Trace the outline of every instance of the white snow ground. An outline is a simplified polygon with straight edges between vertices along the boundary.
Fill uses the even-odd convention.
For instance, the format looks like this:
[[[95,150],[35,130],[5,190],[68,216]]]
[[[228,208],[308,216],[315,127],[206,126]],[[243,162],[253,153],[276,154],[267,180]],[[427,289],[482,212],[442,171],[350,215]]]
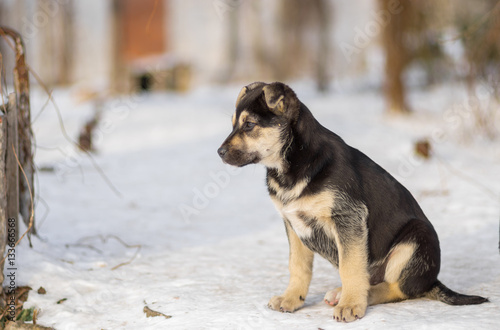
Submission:
[[[439,234],[442,252],[441,281],[456,291],[489,297],[491,302],[483,305],[456,307],[423,299],[369,307],[363,319],[350,324],[338,324],[332,320],[332,308],[322,302],[324,292],[341,284],[337,270],[317,255],[311,288],[304,307],[293,314],[282,314],[266,308],[268,300],[285,289],[288,281],[288,245],[282,222],[267,196],[264,180],[265,170],[260,166],[249,166],[241,170],[225,167],[215,151],[230,131],[230,120],[239,88],[201,88],[187,95],[155,94],[108,102],[99,133],[96,161],[123,197],[116,196],[86,156],[74,152],[64,139],[52,106],[48,106],[35,121],[38,166],[55,167],[55,172],[39,172],[37,213],[40,238],[34,238],[32,249],[23,241],[16,254],[18,268],[17,285],[30,285],[33,289],[25,306],[40,308],[38,323],[60,329],[404,329],[500,329],[500,258],[498,249],[500,206],[500,149],[498,140],[494,143],[475,136],[467,139],[463,131],[470,123],[470,113],[466,112],[465,93],[459,86],[412,92],[411,99],[416,115],[406,118],[389,118],[383,115],[383,102],[379,93],[349,89],[324,95],[316,94],[308,83],[297,83],[292,86],[321,122],[390,171],[414,194]],[[93,110],[89,104],[74,104],[70,91],[58,91],[55,95],[69,133],[73,138]],[[425,162],[413,157],[413,142],[429,136],[437,157]],[[145,318],[144,306],[172,317]],[[41,93],[33,101],[34,118],[46,100]],[[38,287],[45,287],[47,295],[36,294]]]

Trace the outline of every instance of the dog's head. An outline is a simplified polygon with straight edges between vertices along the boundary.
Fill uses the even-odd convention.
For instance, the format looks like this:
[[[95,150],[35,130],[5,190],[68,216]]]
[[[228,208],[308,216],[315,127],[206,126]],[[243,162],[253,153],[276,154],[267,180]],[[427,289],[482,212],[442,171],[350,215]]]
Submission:
[[[283,161],[283,152],[290,138],[291,127],[297,120],[300,108],[300,103],[295,94],[287,85],[277,82],[269,84],[256,82],[242,88],[236,102],[236,110],[232,118],[233,130],[218,150],[219,155],[225,163],[237,166],[244,166],[250,164],[260,163],[270,168],[281,168]]]

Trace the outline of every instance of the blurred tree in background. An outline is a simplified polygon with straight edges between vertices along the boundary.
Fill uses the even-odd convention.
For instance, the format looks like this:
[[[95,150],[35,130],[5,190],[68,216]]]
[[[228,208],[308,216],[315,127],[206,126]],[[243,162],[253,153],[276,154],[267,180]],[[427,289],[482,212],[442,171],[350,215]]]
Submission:
[[[498,112],[498,102],[500,99],[500,1],[487,0],[482,4],[486,6],[486,11],[477,12],[472,9],[459,12],[457,16],[457,25],[461,31],[461,39],[465,47],[465,55],[468,65],[467,79],[469,90],[469,104],[472,110],[474,123],[487,137],[491,139],[495,138],[498,133],[495,128],[495,119]],[[485,94],[490,95],[495,99],[496,103],[489,102],[482,102],[480,98]]]
[[[390,0],[378,0],[379,8],[387,13],[391,13],[382,35],[382,44],[385,55],[385,70],[384,93],[386,100],[387,108],[390,113],[409,113],[411,108],[406,99],[405,70],[413,63],[417,63],[426,74],[428,82],[432,83],[436,78],[435,74],[439,65],[435,64],[444,57],[438,38],[440,33],[433,33],[432,28],[435,24],[434,18],[435,14],[447,10],[439,6],[439,1],[421,0],[417,1],[405,0],[398,1]]]
[[[228,33],[227,44],[228,62],[226,70],[221,81],[226,82],[244,75],[253,74],[243,70],[243,75],[238,70],[238,65],[246,55],[243,43],[249,38],[250,52],[254,63],[250,66],[255,67],[255,79],[263,80],[267,79],[282,80],[291,79],[308,75],[315,80],[318,90],[327,91],[330,78],[330,65],[333,58],[330,50],[331,40],[332,2],[327,0],[280,0],[275,3],[276,7],[271,21],[265,19],[262,14],[268,9],[269,2],[259,1],[254,1],[231,7],[226,16]],[[244,25],[243,21],[245,17],[249,19],[250,24]],[[269,34],[274,34],[273,38],[269,39]],[[271,39],[272,47],[267,46]]]
[[[325,0],[313,0],[309,1],[299,0],[283,0],[281,3],[278,13],[277,21],[280,26],[278,36],[279,42],[279,55],[275,64],[275,76],[280,80],[287,79],[304,73],[309,71],[315,79],[318,90],[323,91],[327,91],[329,78],[328,71],[328,64],[331,59],[329,48],[330,40],[330,20],[331,22],[329,3]]]
[[[410,1],[405,1],[398,14],[394,14],[390,17],[382,35],[382,39],[385,55],[385,73],[384,92],[389,112],[404,113],[409,111],[406,99],[406,87],[403,80],[403,75],[409,61],[409,52],[407,40],[405,40],[410,26],[410,19],[413,15]],[[395,2],[391,0],[379,0],[379,4],[381,9],[389,13],[392,5]]]
[[[56,7],[50,3],[42,0],[37,0],[35,6],[35,12],[46,12],[49,18],[37,28],[39,33],[40,47],[40,53],[41,61],[45,64],[38,69],[38,73],[45,78],[44,81],[48,86],[58,86],[67,85],[72,82],[72,73],[73,73],[75,45],[74,6],[73,0],[68,0]]]
[[[384,92],[388,111],[394,113],[408,113],[411,108],[406,99],[406,85],[408,81],[405,74],[411,66],[416,67],[427,75],[426,85],[437,83],[446,83],[451,79],[463,79],[467,83],[469,91],[468,111],[472,114],[474,125],[485,135],[490,138],[495,138],[495,118],[498,113],[500,65],[500,2],[496,0],[456,1],[452,3],[444,0],[423,0],[417,1],[401,0],[402,12],[393,16],[384,29],[382,43],[385,55],[385,75]],[[388,11],[394,0],[378,0],[379,8]],[[494,97],[497,102],[480,102],[478,95],[478,87],[484,98],[485,95]],[[443,48],[452,44],[459,44],[454,54],[446,54]],[[463,58],[459,60],[450,57],[456,57],[463,52]]]

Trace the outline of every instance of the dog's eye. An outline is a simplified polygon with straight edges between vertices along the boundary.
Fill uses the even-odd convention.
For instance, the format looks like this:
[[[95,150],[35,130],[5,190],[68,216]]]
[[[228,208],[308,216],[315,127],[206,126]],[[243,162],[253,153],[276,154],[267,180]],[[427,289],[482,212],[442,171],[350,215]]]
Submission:
[[[242,129],[245,131],[251,131],[256,125],[256,123],[250,122],[245,122],[243,125]]]

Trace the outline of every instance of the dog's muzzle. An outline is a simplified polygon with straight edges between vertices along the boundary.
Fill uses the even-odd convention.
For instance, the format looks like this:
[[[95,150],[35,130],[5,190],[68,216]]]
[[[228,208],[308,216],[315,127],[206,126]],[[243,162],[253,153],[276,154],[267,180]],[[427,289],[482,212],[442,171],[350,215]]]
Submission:
[[[225,146],[221,146],[217,151],[219,156],[223,159],[224,159],[224,157],[227,153],[228,152],[228,148]]]
[[[241,167],[249,164],[253,164],[258,163],[260,159],[257,153],[245,153],[240,150],[231,150],[229,146],[222,145],[217,151],[224,163],[235,166]]]

